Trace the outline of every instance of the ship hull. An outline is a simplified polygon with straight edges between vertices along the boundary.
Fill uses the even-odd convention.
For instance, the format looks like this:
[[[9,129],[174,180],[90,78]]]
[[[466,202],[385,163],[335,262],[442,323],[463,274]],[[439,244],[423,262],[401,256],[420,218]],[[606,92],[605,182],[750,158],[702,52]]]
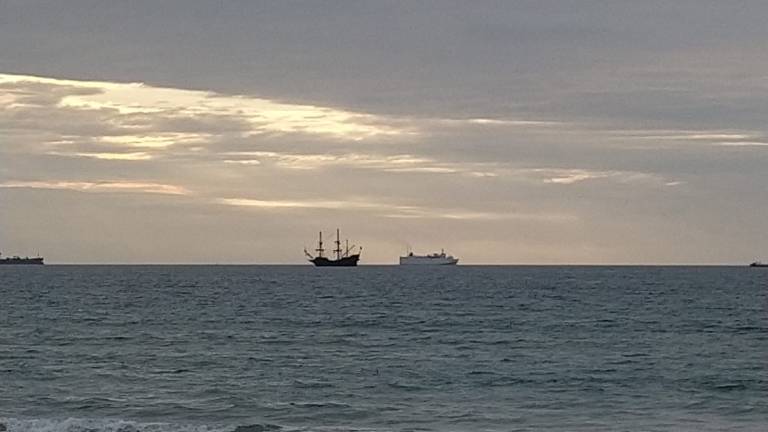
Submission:
[[[0,265],[43,265],[44,263],[43,258],[17,258],[19,259],[11,258],[6,258],[4,259],[0,259]]]
[[[754,262],[756,263],[752,263],[748,266],[753,267],[768,267],[768,263],[760,263]]]
[[[317,257],[309,261],[316,265],[314,266],[321,267],[356,267],[359,260],[359,253],[354,255],[347,256],[336,260],[331,260],[325,257]]]
[[[405,266],[415,265],[420,266],[425,265],[429,266],[433,266],[456,265],[460,261],[456,258],[442,257],[428,257],[410,256],[405,257],[400,257],[399,264]]]

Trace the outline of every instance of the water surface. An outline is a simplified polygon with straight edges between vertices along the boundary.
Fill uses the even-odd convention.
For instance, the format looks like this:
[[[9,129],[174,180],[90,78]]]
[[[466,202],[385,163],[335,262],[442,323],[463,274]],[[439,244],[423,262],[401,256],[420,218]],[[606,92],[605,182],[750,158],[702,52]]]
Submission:
[[[284,266],[49,266],[0,268],[0,421],[11,431],[235,431],[500,431],[523,430],[566,431],[768,431],[768,269],[725,267],[453,267],[422,268],[370,267],[343,269]]]

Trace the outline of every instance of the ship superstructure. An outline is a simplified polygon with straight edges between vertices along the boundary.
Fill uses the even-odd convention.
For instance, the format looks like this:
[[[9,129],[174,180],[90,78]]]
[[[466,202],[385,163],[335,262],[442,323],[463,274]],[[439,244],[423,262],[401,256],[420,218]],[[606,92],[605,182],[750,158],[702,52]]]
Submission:
[[[309,253],[305,247],[304,252],[310,262],[319,267],[348,267],[357,266],[362,251],[362,247],[358,247],[354,245],[349,246],[349,241],[345,239],[345,248],[342,250],[339,228],[336,232],[335,248],[332,251],[336,259],[330,258],[325,256],[325,250],[323,246],[323,239],[322,232],[319,233],[318,247],[315,249],[316,257]],[[358,253],[353,253],[356,249]]]
[[[399,265],[456,265],[459,260],[451,255],[446,255],[445,251],[441,249],[441,252],[424,255],[417,255],[412,252],[408,252],[407,256],[401,256],[399,259]]]

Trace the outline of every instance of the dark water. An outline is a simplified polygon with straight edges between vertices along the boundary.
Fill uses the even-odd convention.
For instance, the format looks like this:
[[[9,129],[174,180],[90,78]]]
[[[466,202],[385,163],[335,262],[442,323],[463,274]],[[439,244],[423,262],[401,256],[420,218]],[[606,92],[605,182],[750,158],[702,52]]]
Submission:
[[[500,431],[523,430],[572,431],[768,431],[768,269],[731,268],[535,267],[501,267],[316,269],[309,267],[50,266],[0,269],[0,422],[11,431],[145,431],[206,430],[238,431]]]

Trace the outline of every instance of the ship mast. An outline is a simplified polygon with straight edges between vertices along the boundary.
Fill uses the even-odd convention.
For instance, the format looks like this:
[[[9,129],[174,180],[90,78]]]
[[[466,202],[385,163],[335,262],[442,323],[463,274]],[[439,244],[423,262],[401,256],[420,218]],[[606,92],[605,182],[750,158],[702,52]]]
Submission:
[[[335,254],[336,252],[337,260],[341,259],[341,253],[342,251],[340,245],[341,244],[340,239],[340,235],[338,227],[337,230],[337,237],[335,242],[336,246],[336,249],[334,249]]]
[[[319,240],[318,247],[316,250],[317,253],[318,251],[318,257],[323,257],[324,247],[323,249],[322,231],[320,231],[319,234]]]

